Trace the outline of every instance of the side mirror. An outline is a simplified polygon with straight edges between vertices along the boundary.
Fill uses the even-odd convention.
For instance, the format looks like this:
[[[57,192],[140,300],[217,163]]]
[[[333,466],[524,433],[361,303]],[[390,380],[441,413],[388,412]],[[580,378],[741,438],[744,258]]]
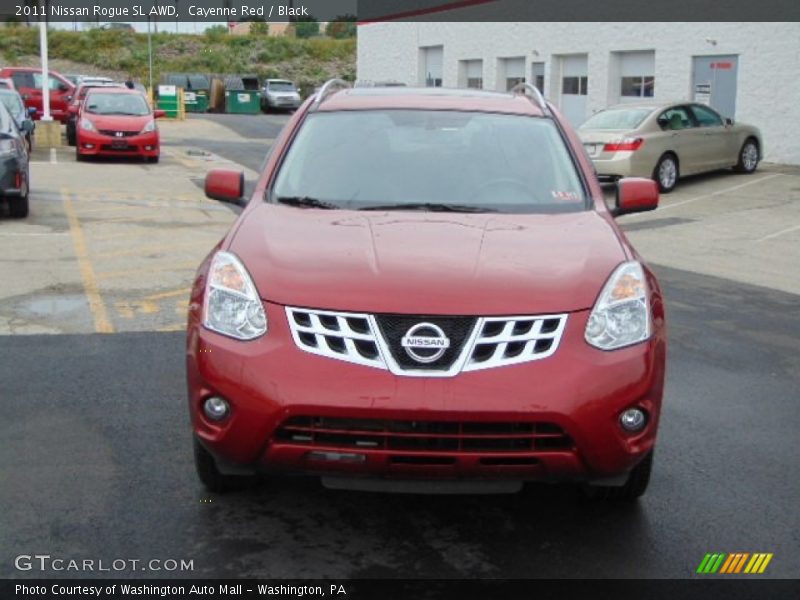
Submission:
[[[65,92],[70,90],[70,86],[66,85],[68,84],[61,83],[58,87],[59,91],[64,92]]]
[[[157,109],[153,111],[154,118],[158,119],[163,118],[164,118],[167,114],[165,110],[161,109]]]
[[[237,171],[225,169],[213,169],[206,175],[204,188],[206,196],[211,199],[241,205],[245,202],[243,200],[244,190],[244,173],[241,171]]]
[[[617,181],[616,194],[616,206],[611,210],[612,216],[617,217],[627,214],[650,211],[654,210],[658,207],[659,197],[658,187],[655,181],[643,178],[625,178]]]
[[[726,118],[725,121],[725,125],[727,126],[731,126],[734,124],[734,120],[730,118]]]

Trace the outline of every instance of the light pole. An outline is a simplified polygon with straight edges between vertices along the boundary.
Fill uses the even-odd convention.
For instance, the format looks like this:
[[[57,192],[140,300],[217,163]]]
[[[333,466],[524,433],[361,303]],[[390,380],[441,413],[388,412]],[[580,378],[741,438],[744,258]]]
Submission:
[[[147,21],[148,29],[148,53],[149,75],[149,87],[151,95],[154,97],[153,80],[153,73],[152,50],[151,20],[149,16]]]
[[[40,31],[40,47],[42,74],[43,110],[42,121],[51,121],[50,104],[49,70],[48,55],[47,21],[44,17],[40,17],[39,25]],[[46,2],[42,0],[42,15],[46,9]]]

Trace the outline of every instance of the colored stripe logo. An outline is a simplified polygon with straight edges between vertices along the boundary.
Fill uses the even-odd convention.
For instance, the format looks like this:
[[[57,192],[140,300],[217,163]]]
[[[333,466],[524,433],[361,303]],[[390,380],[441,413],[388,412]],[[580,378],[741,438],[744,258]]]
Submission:
[[[696,570],[697,574],[762,574],[773,557],[773,553],[707,553]]]

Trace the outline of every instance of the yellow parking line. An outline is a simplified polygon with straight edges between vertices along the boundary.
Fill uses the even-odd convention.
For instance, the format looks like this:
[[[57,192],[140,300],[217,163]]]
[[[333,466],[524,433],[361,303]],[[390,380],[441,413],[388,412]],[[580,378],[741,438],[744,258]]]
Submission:
[[[188,296],[191,289],[192,288],[186,287],[179,289],[155,294],[145,297],[145,300],[151,301],[174,297],[183,296]]]
[[[110,333],[114,331],[97,284],[97,279],[90,259],[84,234],[70,195],[68,191],[62,189],[61,194],[71,233],[85,291],[93,317],[95,326],[95,331],[99,333]]]
[[[197,266],[197,261],[179,263],[157,266],[152,266],[140,268],[101,272],[97,273],[97,279],[103,280],[112,279],[145,273],[168,271],[181,271],[188,270],[190,275],[194,276],[194,270]]]

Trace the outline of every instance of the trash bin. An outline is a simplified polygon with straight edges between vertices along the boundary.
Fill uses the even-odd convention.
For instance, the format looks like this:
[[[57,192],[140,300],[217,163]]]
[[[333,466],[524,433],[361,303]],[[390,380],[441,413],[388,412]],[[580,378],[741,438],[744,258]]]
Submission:
[[[170,118],[179,118],[181,112],[179,88],[174,85],[158,85],[158,96],[157,107],[166,112],[166,116]]]
[[[184,103],[186,112],[197,113],[204,113],[208,111],[209,103],[208,93],[205,91],[200,91],[196,92],[192,91],[186,91],[184,95]]]
[[[232,114],[259,114],[261,111],[261,94],[258,88],[258,79],[254,76],[233,76],[226,78],[225,86],[225,104],[226,112]]]

